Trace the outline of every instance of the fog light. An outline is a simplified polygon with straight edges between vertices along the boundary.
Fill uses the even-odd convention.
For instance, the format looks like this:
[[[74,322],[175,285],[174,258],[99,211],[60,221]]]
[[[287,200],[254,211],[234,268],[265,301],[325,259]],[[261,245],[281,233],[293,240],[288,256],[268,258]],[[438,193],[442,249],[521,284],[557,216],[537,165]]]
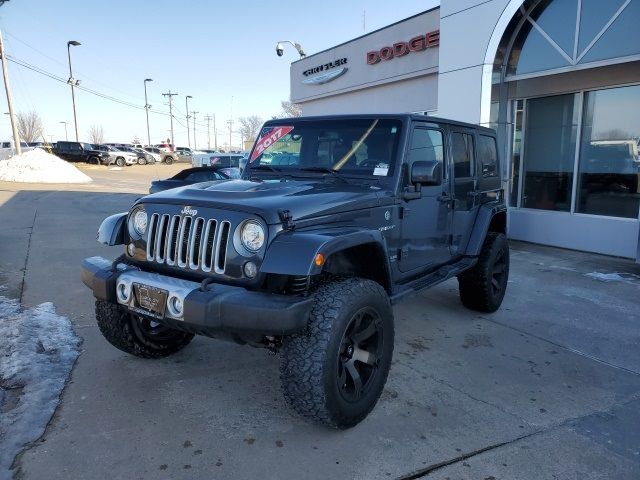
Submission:
[[[170,312],[175,316],[179,317],[182,316],[183,312],[183,304],[182,300],[178,297],[176,296],[172,296],[169,300],[168,304]]]
[[[257,266],[254,262],[246,262],[244,266],[244,271],[245,275],[249,278],[253,278],[256,276],[258,271]]]
[[[117,296],[118,298],[121,302],[126,303],[129,301],[130,291],[128,286],[124,283],[119,283],[116,290]]]
[[[135,245],[132,243],[130,243],[127,247],[127,251],[130,257],[131,255],[131,257],[135,256]]]

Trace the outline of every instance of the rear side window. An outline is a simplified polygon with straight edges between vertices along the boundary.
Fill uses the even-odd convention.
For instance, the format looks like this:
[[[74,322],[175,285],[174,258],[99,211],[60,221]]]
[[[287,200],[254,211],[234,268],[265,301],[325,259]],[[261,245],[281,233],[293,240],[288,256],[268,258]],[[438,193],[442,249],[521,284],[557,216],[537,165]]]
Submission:
[[[468,178],[473,176],[474,151],[473,136],[469,134],[454,132],[452,135],[452,157],[454,165],[454,174],[455,178]]]
[[[497,168],[497,148],[495,138],[481,134],[478,138],[478,146],[477,148],[479,164],[481,167],[483,177],[494,177],[498,175]]]
[[[442,162],[444,158],[443,139],[443,135],[441,131],[437,130],[422,128],[414,128],[413,135],[409,152],[409,165],[416,161],[435,161]]]

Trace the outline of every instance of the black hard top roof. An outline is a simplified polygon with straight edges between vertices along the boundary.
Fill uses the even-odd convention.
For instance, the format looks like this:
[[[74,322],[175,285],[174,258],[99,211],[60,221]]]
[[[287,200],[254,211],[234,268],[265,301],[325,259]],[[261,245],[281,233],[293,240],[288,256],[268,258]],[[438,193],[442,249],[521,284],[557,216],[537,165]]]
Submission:
[[[434,123],[451,125],[473,129],[492,135],[496,134],[495,130],[490,128],[484,127],[474,124],[433,116],[417,114],[403,113],[397,114],[342,114],[336,115],[306,116],[274,119],[266,121],[264,126],[281,125],[292,122],[311,121],[340,120],[357,119],[396,119],[404,122],[415,121],[421,121]]]

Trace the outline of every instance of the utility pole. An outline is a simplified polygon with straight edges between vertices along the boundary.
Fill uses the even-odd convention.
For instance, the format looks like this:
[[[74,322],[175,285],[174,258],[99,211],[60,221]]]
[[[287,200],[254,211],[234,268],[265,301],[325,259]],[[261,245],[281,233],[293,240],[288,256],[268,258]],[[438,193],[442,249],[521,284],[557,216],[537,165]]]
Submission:
[[[189,114],[188,101],[188,99],[193,98],[193,97],[189,95],[185,96],[186,117],[187,126],[188,144],[189,149],[191,147],[190,142],[189,123],[189,119],[191,118]],[[194,121],[195,123],[195,118]]]
[[[12,131],[17,156],[22,153],[19,135],[18,134],[17,125],[13,108],[12,93],[9,80],[8,69],[2,36],[0,31],[0,55],[2,64],[3,76],[7,100]]]
[[[207,149],[209,150],[211,149],[210,138],[210,120],[213,118],[209,115],[205,116],[205,118],[207,122]]]
[[[174,139],[173,115],[172,112],[172,97],[178,95],[178,93],[172,93],[169,89],[168,93],[164,93],[162,94],[164,97],[168,97],[168,101],[170,117],[170,123],[171,127],[170,130],[171,138],[170,136],[171,142],[171,144],[175,146]]]
[[[194,111],[192,111],[193,121],[193,130],[194,146],[194,150],[197,150],[196,135],[196,114],[200,112]]]
[[[216,121],[215,112],[213,116],[214,128],[214,148],[216,151],[218,150],[217,137]]]
[[[232,118],[228,120],[229,128],[229,150],[231,150],[232,140],[232,130],[233,120]]]

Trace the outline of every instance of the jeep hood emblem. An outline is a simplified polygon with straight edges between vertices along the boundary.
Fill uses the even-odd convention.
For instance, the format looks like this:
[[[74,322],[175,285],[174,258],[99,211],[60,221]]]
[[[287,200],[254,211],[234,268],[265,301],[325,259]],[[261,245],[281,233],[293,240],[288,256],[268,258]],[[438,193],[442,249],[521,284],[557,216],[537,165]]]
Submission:
[[[189,206],[185,206],[181,211],[180,213],[184,215],[188,215],[193,216],[197,215],[197,210],[193,209]]]

